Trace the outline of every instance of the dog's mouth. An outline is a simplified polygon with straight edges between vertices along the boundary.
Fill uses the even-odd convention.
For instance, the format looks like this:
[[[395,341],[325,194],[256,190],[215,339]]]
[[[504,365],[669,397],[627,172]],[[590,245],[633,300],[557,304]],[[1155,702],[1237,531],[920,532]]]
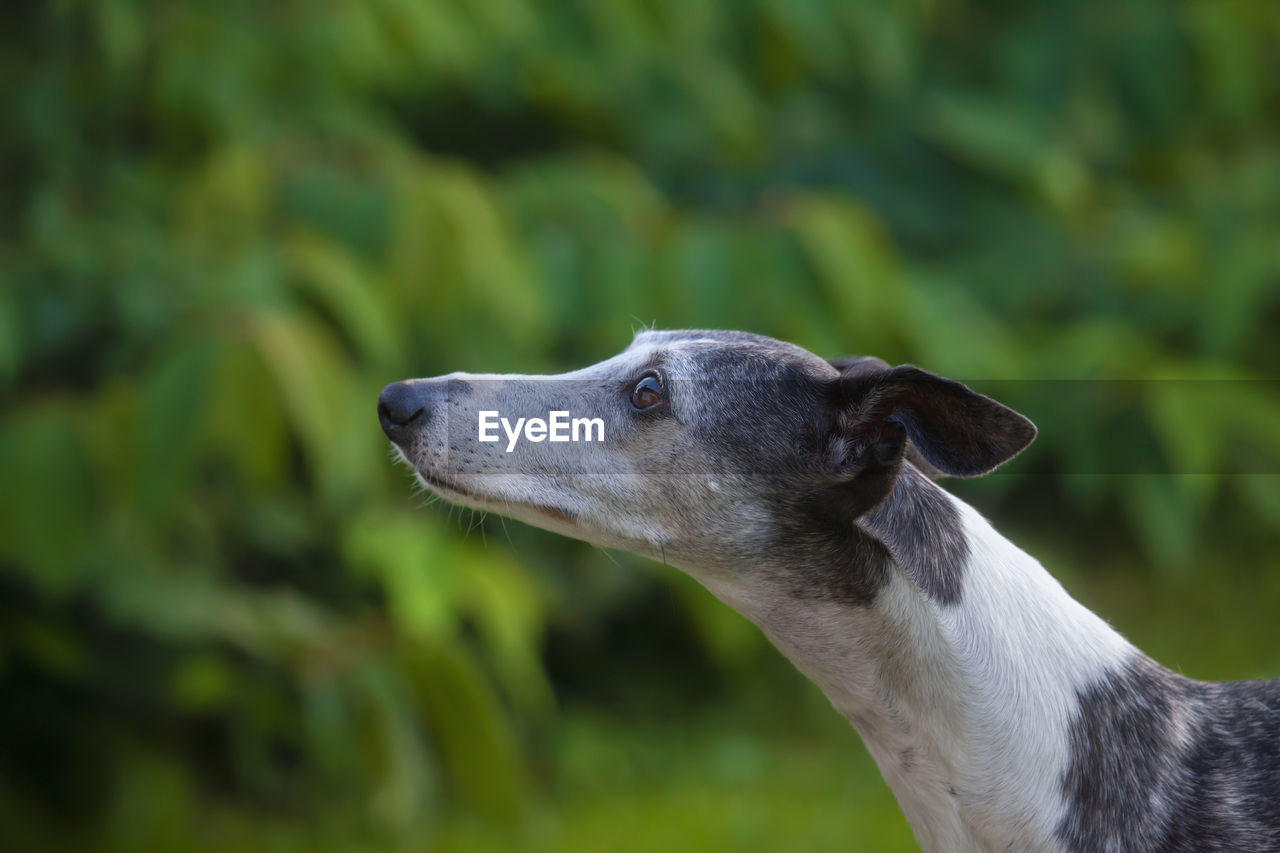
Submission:
[[[452,492],[477,501],[483,501],[482,497],[469,490],[436,475],[420,470],[415,470],[418,477],[428,485],[444,492]]]
[[[416,470],[417,475],[424,483],[440,492],[447,498],[453,493],[480,504],[490,505],[494,502],[482,495],[436,475],[420,470]],[[564,510],[540,504],[519,502],[519,505],[527,507],[562,523],[569,524],[576,524],[577,520],[575,515]]]

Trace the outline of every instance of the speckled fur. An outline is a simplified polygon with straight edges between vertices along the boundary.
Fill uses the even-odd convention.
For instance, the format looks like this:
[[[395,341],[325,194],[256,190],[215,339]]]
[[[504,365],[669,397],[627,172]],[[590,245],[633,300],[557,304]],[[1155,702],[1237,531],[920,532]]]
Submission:
[[[1072,759],[1063,783],[1073,804],[1057,831],[1069,850],[1192,853],[1207,851],[1264,851],[1280,849],[1280,680],[1210,683],[1190,680],[1169,671],[1139,653],[1079,693],[1079,709],[1071,730]]]

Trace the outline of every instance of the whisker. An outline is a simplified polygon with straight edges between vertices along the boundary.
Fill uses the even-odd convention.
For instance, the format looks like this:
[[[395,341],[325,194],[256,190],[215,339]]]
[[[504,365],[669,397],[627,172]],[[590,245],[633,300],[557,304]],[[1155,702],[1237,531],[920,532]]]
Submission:
[[[621,564],[611,552],[611,551],[603,546],[594,546],[596,550],[603,554],[605,556],[618,568],[622,568]]]

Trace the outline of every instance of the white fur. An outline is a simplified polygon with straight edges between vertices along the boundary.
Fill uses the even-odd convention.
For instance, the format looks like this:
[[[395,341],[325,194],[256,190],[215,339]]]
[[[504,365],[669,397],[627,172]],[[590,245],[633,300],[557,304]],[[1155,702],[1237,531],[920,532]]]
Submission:
[[[859,731],[924,849],[934,851],[997,850],[1034,851],[1061,850],[1053,832],[1067,808],[1060,789],[1068,760],[1068,729],[1076,707],[1076,693],[1135,652],[1132,646],[1100,618],[1074,600],[1038,562],[997,533],[975,509],[949,495],[959,510],[972,555],[964,570],[962,601],[952,607],[935,604],[898,569],[870,609],[794,598],[751,573],[752,583],[730,582],[692,570],[716,595],[752,620],[818,686]]]

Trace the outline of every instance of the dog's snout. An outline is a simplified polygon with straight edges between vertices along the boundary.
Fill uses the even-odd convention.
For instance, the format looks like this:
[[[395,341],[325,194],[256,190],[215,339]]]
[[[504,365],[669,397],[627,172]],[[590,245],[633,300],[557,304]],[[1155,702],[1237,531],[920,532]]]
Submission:
[[[394,440],[403,434],[403,429],[426,414],[427,406],[427,395],[423,387],[407,382],[395,382],[384,387],[379,396],[378,405],[379,421],[385,433]]]

